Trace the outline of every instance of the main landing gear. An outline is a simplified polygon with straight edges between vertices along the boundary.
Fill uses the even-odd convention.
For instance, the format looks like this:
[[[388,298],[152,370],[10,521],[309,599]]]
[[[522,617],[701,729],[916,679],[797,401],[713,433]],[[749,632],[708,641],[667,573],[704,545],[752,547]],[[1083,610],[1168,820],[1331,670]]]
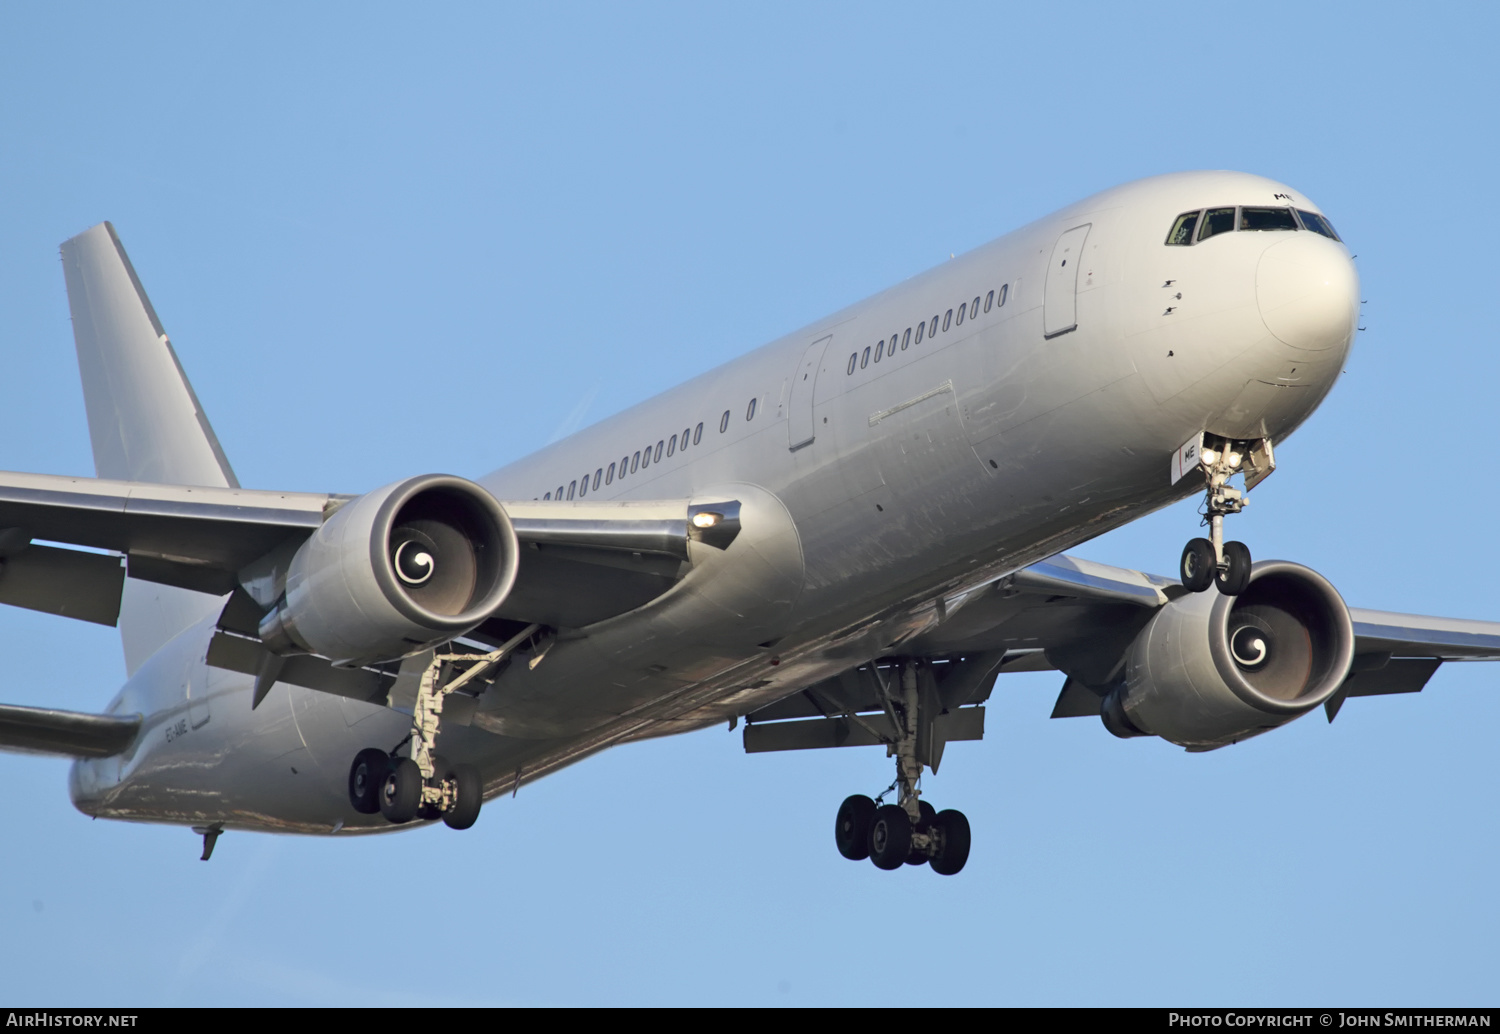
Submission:
[[[838,810],[835,826],[835,841],[841,856],[854,861],[868,858],[881,870],[895,870],[904,865],[928,865],[941,875],[954,875],[964,868],[970,852],[970,826],[963,813],[955,810],[938,811],[920,796],[920,780],[924,765],[935,764],[931,724],[938,708],[936,701],[924,701],[918,691],[916,661],[907,661],[902,665],[899,693],[886,692],[881,684],[887,716],[897,733],[888,743],[888,753],[897,759],[897,779],[876,799],[861,795],[847,797]],[[896,803],[880,803],[892,790],[898,791]]]
[[[1180,573],[1182,586],[1192,592],[1202,592],[1215,584],[1223,595],[1237,596],[1249,585],[1252,562],[1250,550],[1243,542],[1223,540],[1224,516],[1241,512],[1247,503],[1246,493],[1275,469],[1270,440],[1239,441],[1204,434],[1198,451],[1200,468],[1206,479],[1205,519],[1210,528],[1210,538],[1192,538],[1185,547],[1180,560]],[[1229,487],[1229,479],[1239,472],[1245,473],[1245,492]]]
[[[535,633],[539,626],[532,625],[495,651],[485,654],[436,653],[421,676],[416,696],[412,732],[391,752],[371,747],[358,752],[351,766],[348,785],[350,804],[360,814],[380,814],[394,824],[441,818],[451,829],[467,829],[476,822],[483,802],[483,781],[473,765],[447,762],[435,750],[445,698],[490,670]],[[397,751],[410,744],[410,757],[399,757]]]

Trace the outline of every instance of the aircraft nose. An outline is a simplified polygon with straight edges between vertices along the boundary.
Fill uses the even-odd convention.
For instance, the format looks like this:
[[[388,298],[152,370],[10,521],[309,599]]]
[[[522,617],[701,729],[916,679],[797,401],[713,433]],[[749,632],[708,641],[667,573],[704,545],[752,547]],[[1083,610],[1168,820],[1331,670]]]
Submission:
[[[1318,350],[1348,346],[1358,319],[1358,278],[1353,263],[1340,244],[1313,233],[1302,231],[1268,248],[1260,258],[1256,278],[1257,299],[1264,323],[1278,339],[1299,349]]]

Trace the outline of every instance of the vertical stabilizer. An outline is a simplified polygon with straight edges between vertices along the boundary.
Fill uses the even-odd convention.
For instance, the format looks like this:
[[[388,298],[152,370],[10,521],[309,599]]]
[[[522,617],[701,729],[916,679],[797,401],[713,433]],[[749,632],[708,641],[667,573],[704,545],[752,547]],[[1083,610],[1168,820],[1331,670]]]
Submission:
[[[112,226],[106,221],[63,243],[61,249],[97,477],[187,485],[238,487],[238,483],[161,324]]]
[[[186,485],[240,487],[158,318],[112,226],[106,221],[63,243],[61,250],[96,472],[102,478]],[[214,597],[128,578],[119,620],[127,667],[132,673],[160,646],[218,606]]]

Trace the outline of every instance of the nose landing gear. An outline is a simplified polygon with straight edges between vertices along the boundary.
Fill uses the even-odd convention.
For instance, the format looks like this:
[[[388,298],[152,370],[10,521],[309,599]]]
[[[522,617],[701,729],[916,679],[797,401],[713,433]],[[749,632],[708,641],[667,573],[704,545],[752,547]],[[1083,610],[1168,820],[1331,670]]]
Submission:
[[[1202,592],[1215,584],[1223,595],[1238,595],[1248,586],[1252,561],[1249,548],[1241,542],[1223,540],[1223,524],[1225,516],[1241,512],[1247,503],[1247,493],[1275,469],[1270,439],[1232,440],[1205,433],[1199,442],[1190,442],[1178,453],[1177,469],[1183,457],[1195,452],[1206,480],[1205,519],[1210,528],[1210,538],[1192,538],[1181,555],[1180,572],[1182,586],[1192,592]],[[1237,473],[1245,473],[1244,492],[1229,486],[1229,480]]]
[[[937,764],[932,754],[932,723],[941,707],[936,699],[924,700],[918,690],[916,662],[908,660],[901,665],[901,682],[898,693],[887,692],[881,683],[887,715],[897,733],[886,749],[897,760],[897,779],[875,800],[863,795],[851,795],[840,805],[835,822],[835,843],[842,856],[853,861],[869,858],[876,867],[888,871],[906,866],[928,864],[934,871],[947,876],[958,873],[965,865],[970,851],[970,830],[967,818],[957,810],[938,811],[920,797],[920,780],[924,766]],[[898,791],[896,804],[877,803],[893,790]]]

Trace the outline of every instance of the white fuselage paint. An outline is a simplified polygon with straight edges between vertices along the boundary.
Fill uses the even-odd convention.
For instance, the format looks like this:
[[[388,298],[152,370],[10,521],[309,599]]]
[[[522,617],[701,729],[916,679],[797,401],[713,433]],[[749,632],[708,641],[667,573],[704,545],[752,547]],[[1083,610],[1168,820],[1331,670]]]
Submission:
[[[1314,205],[1281,183],[1238,173],[1186,173],[1139,181],[1086,199],[726,364],[481,479],[500,500],[533,500],[589,479],[588,499],[742,498],[763,522],[789,529],[767,553],[777,598],[753,613],[699,627],[680,592],[556,644],[541,665],[509,670],[482,702],[473,726],[444,729],[441,750],[479,765],[491,796],[618,742],[702,727],[767,704],[811,682],[885,653],[942,618],[944,601],[1202,489],[1196,478],[1170,479],[1176,449],[1197,431],[1281,440],[1307,418],[1334,384],[1353,338],[1359,292],[1350,257],[1342,244],[1302,231],[1228,233],[1186,248],[1163,245],[1172,221],[1182,212],[1215,205]],[[212,618],[190,628],[139,668],[109,710],[147,716],[137,744],[123,757],[76,763],[70,783],[75,804],[89,815],[315,833],[377,831],[394,827],[351,810],[345,788],[350,759],[365,746],[395,747],[410,727],[400,712],[282,685],[252,713],[249,678],[203,665]],[[702,423],[702,439],[655,459],[656,446]],[[652,464],[620,478],[617,464],[650,446]]]

